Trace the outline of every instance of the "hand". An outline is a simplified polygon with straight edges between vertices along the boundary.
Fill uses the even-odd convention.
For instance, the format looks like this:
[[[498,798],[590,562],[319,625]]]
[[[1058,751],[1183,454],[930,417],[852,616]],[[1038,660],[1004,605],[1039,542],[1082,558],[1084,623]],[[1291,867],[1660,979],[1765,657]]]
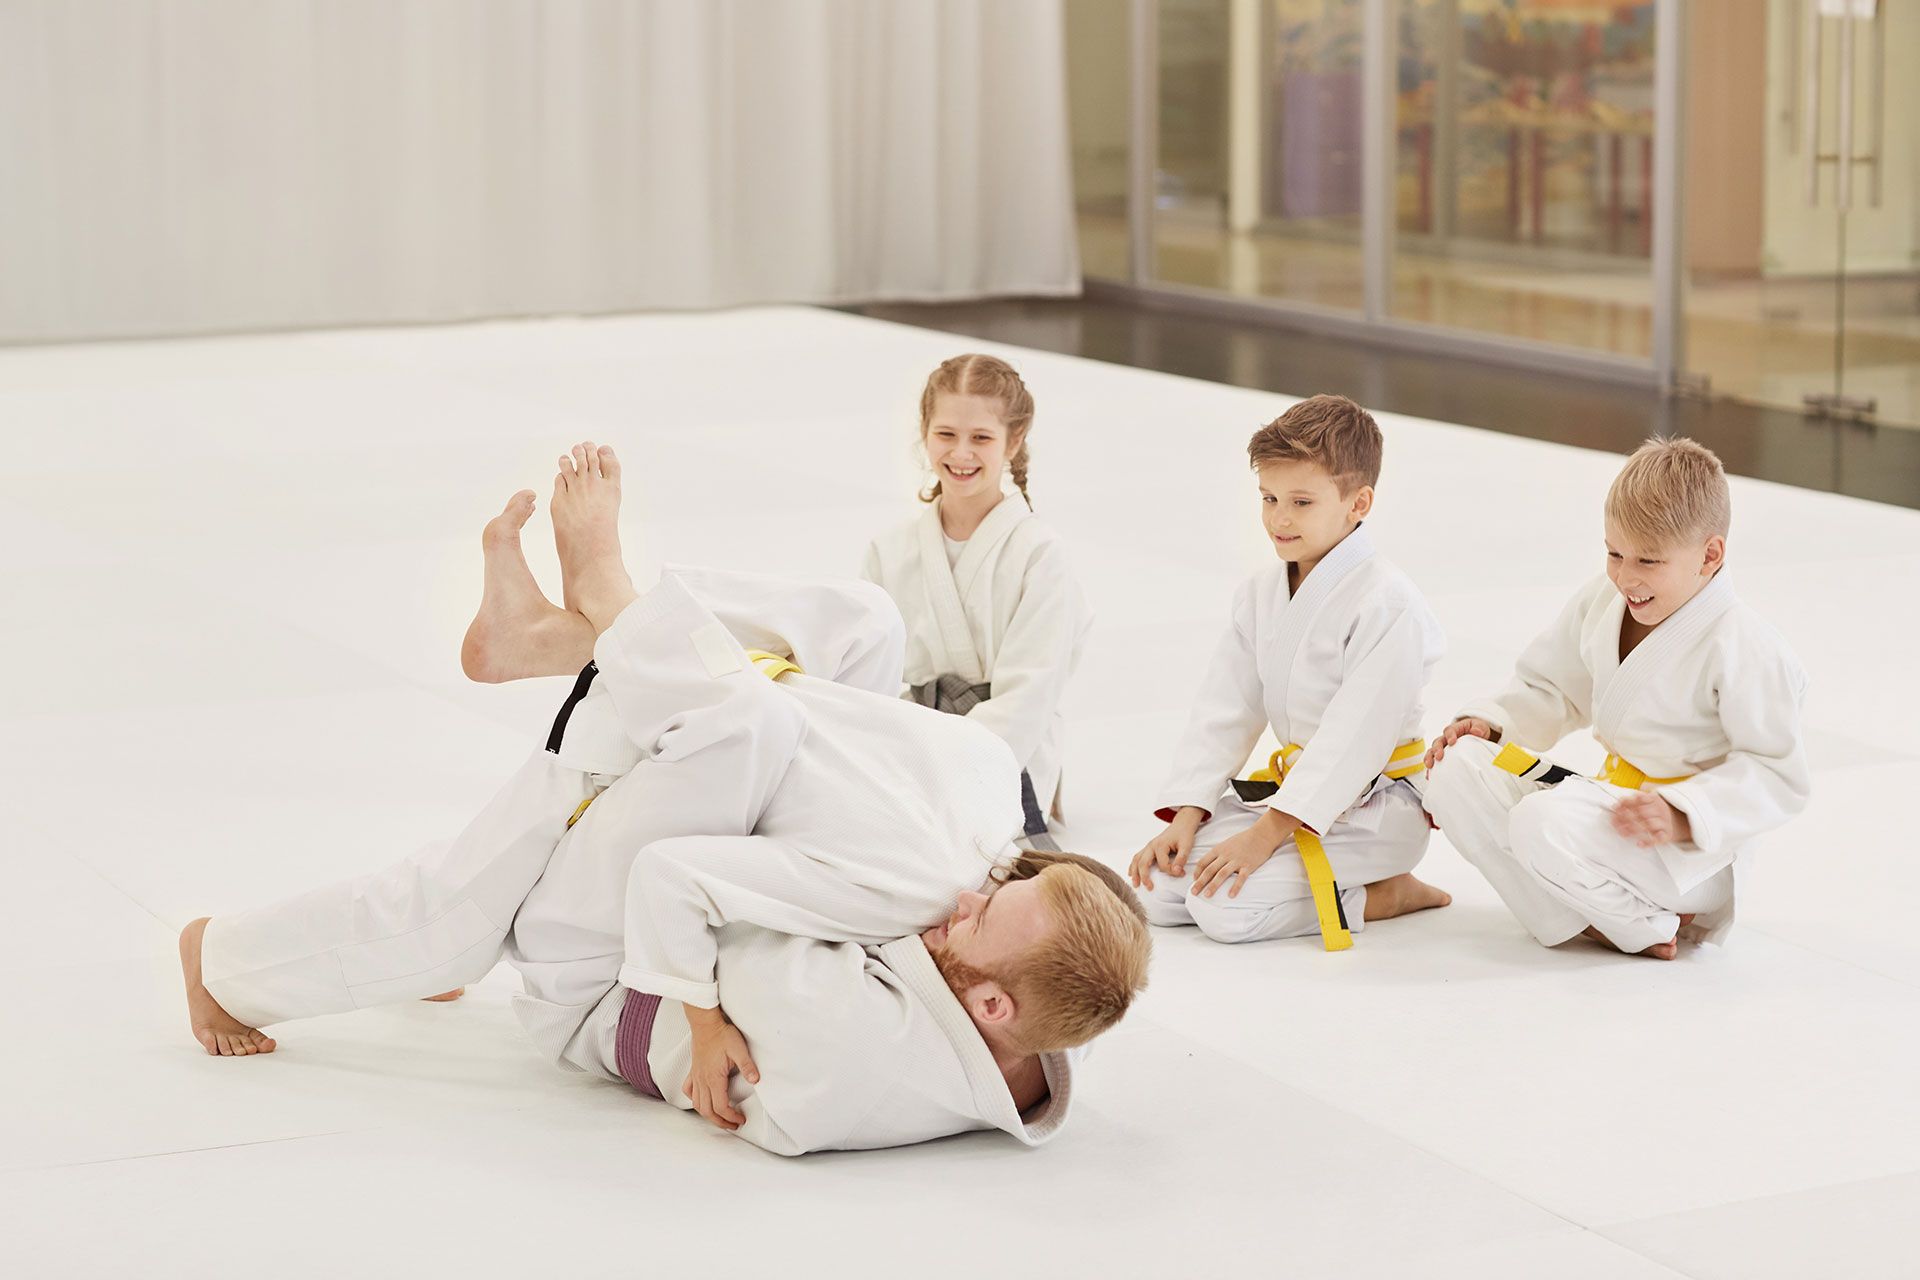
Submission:
[[[1129,877],[1132,885],[1150,890],[1154,887],[1151,873],[1156,868],[1173,878],[1183,876],[1196,834],[1206,812],[1190,805],[1180,809],[1165,829],[1134,856],[1129,867]]]
[[[1269,812],[1255,826],[1222,842],[1196,864],[1191,894],[1211,898],[1223,884],[1228,886],[1228,896],[1234,899],[1252,873],[1267,862],[1298,825],[1297,821]],[[1276,837],[1274,833],[1276,829],[1282,832]]]
[[[719,1009],[702,1009],[687,1005],[686,1012],[693,1034],[691,1069],[681,1089],[699,1114],[715,1125],[729,1131],[737,1130],[747,1118],[732,1105],[727,1091],[731,1074],[737,1068],[749,1083],[758,1084],[759,1075],[743,1036]]]
[[[1688,817],[1655,792],[1638,791],[1621,799],[1614,808],[1611,817],[1613,828],[1619,835],[1632,840],[1641,848],[1650,848],[1658,845],[1683,843],[1692,837]]]
[[[1495,730],[1490,723],[1475,717],[1461,717],[1450,724],[1433,740],[1425,757],[1425,766],[1429,771],[1443,758],[1447,748],[1464,736],[1475,736],[1491,741],[1497,740]]]

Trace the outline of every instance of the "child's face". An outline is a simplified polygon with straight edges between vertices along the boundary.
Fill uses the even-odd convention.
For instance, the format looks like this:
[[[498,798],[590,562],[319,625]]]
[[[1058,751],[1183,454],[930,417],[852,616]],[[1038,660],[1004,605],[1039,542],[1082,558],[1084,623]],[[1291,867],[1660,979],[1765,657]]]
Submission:
[[[1333,476],[1317,464],[1303,459],[1266,462],[1258,470],[1263,525],[1279,557],[1284,561],[1316,563],[1368,514],[1373,494],[1371,487],[1363,485],[1350,494],[1342,495]]]
[[[928,459],[944,493],[958,498],[999,492],[1010,442],[998,401],[978,396],[940,393],[936,399],[924,438]]]
[[[1608,577],[1625,598],[1632,618],[1646,627],[1658,626],[1692,598],[1711,578],[1724,561],[1725,541],[1718,534],[1697,542],[1690,540],[1671,546],[1642,545],[1624,533],[1613,521],[1605,522]]]

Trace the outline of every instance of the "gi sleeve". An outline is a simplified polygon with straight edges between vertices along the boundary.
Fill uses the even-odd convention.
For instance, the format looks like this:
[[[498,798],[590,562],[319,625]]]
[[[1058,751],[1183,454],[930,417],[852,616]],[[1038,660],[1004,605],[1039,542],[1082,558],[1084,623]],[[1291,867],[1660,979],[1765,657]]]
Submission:
[[[1517,661],[1513,681],[1496,696],[1473,703],[1459,711],[1458,717],[1474,716],[1493,725],[1502,741],[1512,741],[1539,750],[1548,750],[1570,732],[1591,723],[1592,678],[1581,652],[1582,633],[1597,592],[1593,586],[1574,596],[1553,624],[1524,650]]]
[[[951,897],[935,900],[910,876],[874,877],[871,883],[855,883],[806,854],[767,836],[740,835],[674,837],[649,844],[638,853],[627,880],[624,934],[626,956],[618,978],[622,985],[706,1009],[720,1004],[716,979],[717,931],[729,925],[747,924],[794,936],[830,942],[882,943],[902,936],[901,921],[933,921],[952,906]]]
[[[1291,766],[1279,790],[1266,801],[1268,807],[1299,819],[1308,829],[1321,834],[1362,795],[1384,768],[1420,698],[1426,663],[1427,633],[1420,616],[1410,609],[1380,609],[1362,616],[1346,643],[1339,686],[1307,745]]]
[[[1782,824],[1805,808],[1811,789],[1810,771],[1802,736],[1801,716],[1807,680],[1797,661],[1782,648],[1770,653],[1744,652],[1721,669],[1714,691],[1729,749],[1726,760],[1680,783],[1656,786],[1657,793],[1688,816],[1693,845],[1705,853],[1736,845]]]
[[[1156,815],[1169,822],[1180,807],[1191,806],[1212,812],[1232,775],[1244,762],[1267,725],[1261,680],[1257,671],[1254,636],[1255,591],[1251,580],[1237,591],[1229,624],[1215,648],[1185,730],[1176,749],[1173,769],[1159,790]]]

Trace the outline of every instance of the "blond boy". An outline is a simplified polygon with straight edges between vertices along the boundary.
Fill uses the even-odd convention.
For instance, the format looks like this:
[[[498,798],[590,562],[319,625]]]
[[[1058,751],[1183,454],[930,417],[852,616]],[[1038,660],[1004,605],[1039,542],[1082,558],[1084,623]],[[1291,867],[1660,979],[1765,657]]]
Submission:
[[[1448,895],[1412,877],[1430,836],[1414,781],[1422,769],[1421,695],[1428,673],[1444,649],[1441,630],[1414,584],[1376,553],[1364,520],[1372,510],[1383,450],[1381,431],[1366,410],[1342,396],[1317,396],[1295,406],[1253,435],[1247,453],[1258,480],[1262,527],[1279,561],[1240,587],[1155,809],[1168,826],[1134,857],[1129,873],[1153,924],[1196,925],[1215,941],[1240,942],[1318,934],[1329,949],[1342,949],[1365,923],[1447,903]],[[1269,725],[1282,748],[1246,777],[1234,777]]]
[[[1720,941],[1733,919],[1736,884],[1758,836],[1803,809],[1810,789],[1800,724],[1806,677],[1779,634],[1737,599],[1725,569],[1731,498],[1718,457],[1690,439],[1650,440],[1632,455],[1606,496],[1606,574],[1579,590],[1554,624],[1521,655],[1508,688],[1463,710],[1428,752],[1427,807],[1454,846],[1487,877],[1517,917],[1542,944],[1552,946],[1583,934],[1627,952],[1672,960],[1681,937]],[[1537,758],[1573,730],[1589,726],[1611,755],[1596,779],[1575,775]]]

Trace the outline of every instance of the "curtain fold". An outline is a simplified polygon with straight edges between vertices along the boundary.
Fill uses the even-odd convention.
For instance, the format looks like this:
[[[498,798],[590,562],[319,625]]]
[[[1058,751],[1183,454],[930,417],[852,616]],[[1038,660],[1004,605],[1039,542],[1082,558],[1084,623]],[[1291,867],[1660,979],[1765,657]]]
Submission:
[[[0,342],[735,305],[1077,292],[1061,0],[0,0]]]

